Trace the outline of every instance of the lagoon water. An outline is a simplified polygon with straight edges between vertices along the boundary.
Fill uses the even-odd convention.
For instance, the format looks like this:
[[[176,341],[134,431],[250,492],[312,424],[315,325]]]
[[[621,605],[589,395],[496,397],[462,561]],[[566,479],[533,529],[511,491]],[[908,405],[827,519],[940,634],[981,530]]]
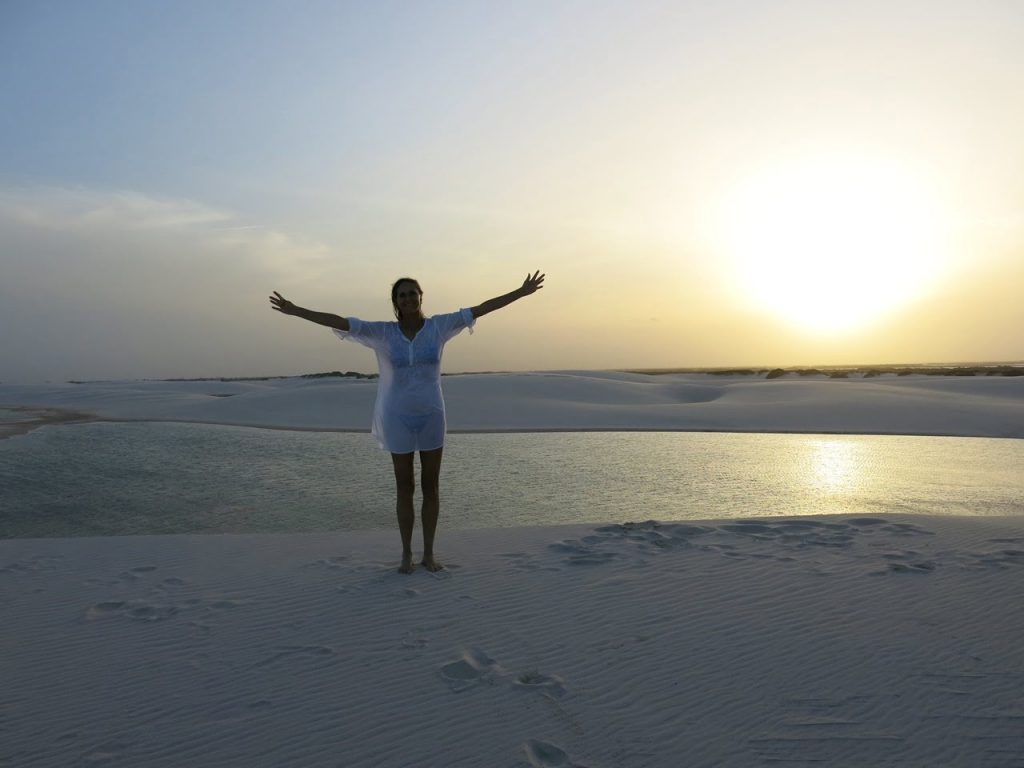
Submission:
[[[442,474],[442,526],[449,528],[479,528],[588,522],[733,518],[813,514],[882,515],[892,513],[1024,516],[1024,441],[982,438],[662,432],[450,434]],[[394,502],[391,463],[366,434],[307,432],[174,423],[90,423],[47,427],[0,443],[0,538],[183,533],[307,531],[394,528]]]

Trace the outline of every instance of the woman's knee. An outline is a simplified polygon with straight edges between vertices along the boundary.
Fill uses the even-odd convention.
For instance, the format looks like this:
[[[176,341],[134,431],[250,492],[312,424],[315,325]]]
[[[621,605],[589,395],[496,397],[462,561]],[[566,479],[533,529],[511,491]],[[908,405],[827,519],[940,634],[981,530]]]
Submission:
[[[396,490],[399,497],[407,496],[412,497],[415,492],[415,482],[414,477],[409,476],[407,477],[396,477]]]
[[[393,454],[394,472],[397,492],[399,497],[407,496],[410,497],[415,493],[415,477],[413,460],[411,455],[401,455]]]
[[[430,475],[424,472],[421,482],[423,495],[425,499],[435,500],[439,498],[439,477]]]
[[[421,452],[420,456],[421,462],[421,483],[424,499],[428,501],[436,501],[439,496],[439,481],[443,449],[439,448],[434,450]]]

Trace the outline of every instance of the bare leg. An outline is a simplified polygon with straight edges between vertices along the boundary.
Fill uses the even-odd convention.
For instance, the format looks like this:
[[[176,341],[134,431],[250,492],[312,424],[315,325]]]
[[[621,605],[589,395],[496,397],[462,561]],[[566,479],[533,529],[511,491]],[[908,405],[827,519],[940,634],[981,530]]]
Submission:
[[[435,534],[439,515],[439,480],[443,448],[439,448],[434,451],[420,451],[421,469],[421,480],[423,495],[421,518],[423,533],[424,552],[422,560],[422,564],[430,571],[435,572],[443,569],[443,565],[435,559],[433,550]]]
[[[414,526],[414,496],[415,486],[414,463],[414,453],[396,454],[392,453],[397,495],[396,510],[403,551],[399,573],[411,573],[415,568],[411,546],[412,534]]]

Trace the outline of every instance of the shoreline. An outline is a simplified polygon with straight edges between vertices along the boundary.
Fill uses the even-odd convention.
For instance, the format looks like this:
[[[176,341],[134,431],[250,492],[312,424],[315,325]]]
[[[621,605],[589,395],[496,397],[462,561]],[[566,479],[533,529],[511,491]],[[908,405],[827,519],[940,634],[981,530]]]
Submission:
[[[530,427],[526,428],[448,428],[445,433],[452,435],[509,434],[618,433],[695,433],[728,434],[804,435],[884,437],[940,437],[976,439],[1022,440],[1024,436],[1012,435],[985,435],[936,432],[857,431],[835,430],[691,428],[675,427]],[[7,410],[21,410],[53,413],[53,416],[25,422],[0,422],[0,440],[25,434],[46,426],[69,424],[102,423],[130,423],[189,424],[203,426],[218,426],[277,431],[370,435],[370,429],[267,425],[267,424],[163,418],[110,418],[82,412],[66,411],[54,408],[39,408],[1,406]]]
[[[753,541],[764,541],[762,528],[789,524],[814,526],[819,523],[856,520],[861,527],[879,524],[957,526],[977,532],[992,529],[1018,532],[1022,537],[1011,540],[1013,544],[1024,544],[1024,515],[993,515],[916,513],[904,511],[871,515],[860,515],[846,510],[799,515],[783,514],[763,516],[698,518],[616,519],[538,524],[440,529],[438,535],[438,552],[445,553],[449,539],[454,547],[469,539],[480,545],[480,554],[493,554],[508,545],[510,538],[536,539],[551,536],[586,536],[590,533],[609,528],[641,531],[682,528],[688,530],[729,530]],[[18,556],[20,548],[36,552],[32,545],[75,548],[79,541],[86,545],[112,541],[128,546],[133,544],[144,545],[177,540],[186,544],[192,539],[218,539],[259,542],[276,539],[294,544],[308,543],[316,547],[325,540],[345,539],[364,540],[372,547],[380,547],[386,553],[400,549],[398,529],[394,520],[375,528],[274,531],[200,532],[100,534],[77,536],[52,536],[0,537],[0,556]],[[420,522],[417,516],[413,546],[415,554],[421,551]],[[1024,550],[1010,550],[1023,560],[1018,565],[1024,565]],[[0,559],[0,576],[4,573],[5,560]],[[463,566],[454,561],[451,566],[457,570]],[[436,574],[416,569],[434,578]],[[397,569],[399,554],[393,558]]]

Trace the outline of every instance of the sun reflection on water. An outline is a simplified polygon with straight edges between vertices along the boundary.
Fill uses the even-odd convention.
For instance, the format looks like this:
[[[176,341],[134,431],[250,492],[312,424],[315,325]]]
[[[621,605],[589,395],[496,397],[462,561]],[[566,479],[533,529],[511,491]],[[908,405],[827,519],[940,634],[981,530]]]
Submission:
[[[809,462],[811,470],[809,474],[814,486],[823,491],[834,493],[849,493],[862,483],[862,471],[863,459],[860,445],[852,440],[844,439],[823,439],[814,441],[808,446],[810,450]]]

